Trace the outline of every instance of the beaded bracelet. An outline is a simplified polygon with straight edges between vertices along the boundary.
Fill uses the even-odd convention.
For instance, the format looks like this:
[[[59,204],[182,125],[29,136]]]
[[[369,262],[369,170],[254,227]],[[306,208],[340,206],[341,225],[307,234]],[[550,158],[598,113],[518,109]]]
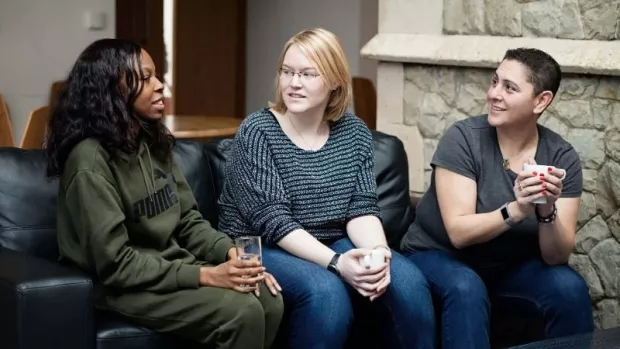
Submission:
[[[554,221],[556,217],[557,209],[556,205],[554,203],[552,213],[549,215],[544,217],[540,215],[537,209],[535,209],[535,211],[536,217],[539,223],[551,223]]]

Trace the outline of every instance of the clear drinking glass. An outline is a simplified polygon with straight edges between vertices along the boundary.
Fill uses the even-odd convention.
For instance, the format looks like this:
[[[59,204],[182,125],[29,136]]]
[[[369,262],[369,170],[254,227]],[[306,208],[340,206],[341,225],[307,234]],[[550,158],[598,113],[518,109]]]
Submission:
[[[262,266],[262,255],[261,240],[260,236],[243,236],[235,238],[235,245],[237,253],[237,259],[241,260],[254,261],[258,261]],[[244,287],[254,287],[254,285],[241,285]]]

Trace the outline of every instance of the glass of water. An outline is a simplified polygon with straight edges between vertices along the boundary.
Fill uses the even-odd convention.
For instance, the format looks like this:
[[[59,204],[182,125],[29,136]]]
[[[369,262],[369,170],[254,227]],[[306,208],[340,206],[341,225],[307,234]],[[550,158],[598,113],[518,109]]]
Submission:
[[[262,255],[261,240],[260,236],[243,236],[235,238],[235,245],[237,253],[237,259],[241,260],[250,261],[258,261],[262,266]],[[254,287],[254,285],[243,285],[243,287]]]

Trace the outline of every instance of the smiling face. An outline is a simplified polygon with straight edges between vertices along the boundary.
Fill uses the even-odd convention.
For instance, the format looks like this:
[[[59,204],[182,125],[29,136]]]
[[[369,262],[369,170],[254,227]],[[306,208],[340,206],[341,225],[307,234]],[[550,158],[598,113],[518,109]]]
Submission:
[[[488,121],[490,125],[496,127],[506,125],[511,125],[530,122],[529,121],[536,120],[536,116],[543,112],[553,98],[553,94],[549,91],[544,91],[537,95],[534,95],[534,86],[529,80],[529,72],[526,66],[514,60],[503,60],[494,74],[491,84],[487,92],[487,101],[489,106]]]
[[[279,82],[283,100],[288,112],[295,114],[301,114],[314,111],[319,111],[324,112],[327,105],[331,89],[325,83],[312,61],[308,59],[297,45],[291,45],[285,54],[279,77]]]
[[[158,120],[162,118],[164,113],[164,106],[163,85],[156,76],[156,68],[150,55],[143,49],[140,57],[141,63],[142,75],[143,77],[140,83],[139,89],[140,93],[136,98],[133,104],[133,107],[137,114],[144,118],[151,120]]]

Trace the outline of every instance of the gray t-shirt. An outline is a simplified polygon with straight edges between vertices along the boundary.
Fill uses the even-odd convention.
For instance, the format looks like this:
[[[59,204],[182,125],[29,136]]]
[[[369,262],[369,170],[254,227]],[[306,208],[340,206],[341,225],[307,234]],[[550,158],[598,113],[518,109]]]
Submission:
[[[488,124],[487,115],[482,115],[455,122],[445,133],[439,142],[431,163],[433,171],[429,188],[417,206],[415,220],[409,228],[401,243],[401,248],[405,251],[442,250],[453,254],[458,258],[476,268],[496,270],[505,268],[535,256],[540,256],[538,241],[538,224],[534,213],[519,224],[490,241],[458,250],[454,248],[450,241],[442,220],[437,198],[434,176],[436,165],[475,180],[477,184],[477,194],[476,213],[484,213],[496,210],[504,204],[515,199],[513,188],[517,174],[510,170],[505,170],[497,138],[496,129]],[[553,166],[567,170],[567,175],[563,182],[562,197],[577,197],[581,195],[583,184],[582,170],[579,157],[574,148],[559,135],[542,125],[538,125],[539,137],[535,158],[537,164]]]

